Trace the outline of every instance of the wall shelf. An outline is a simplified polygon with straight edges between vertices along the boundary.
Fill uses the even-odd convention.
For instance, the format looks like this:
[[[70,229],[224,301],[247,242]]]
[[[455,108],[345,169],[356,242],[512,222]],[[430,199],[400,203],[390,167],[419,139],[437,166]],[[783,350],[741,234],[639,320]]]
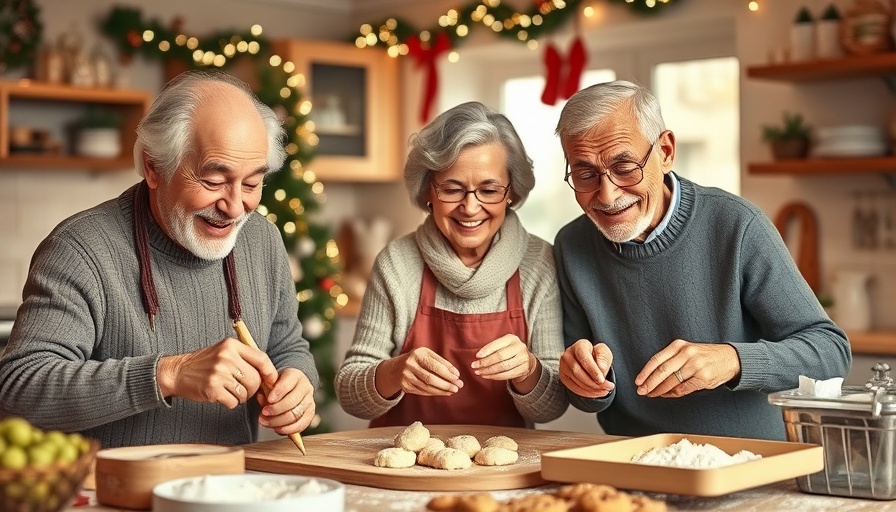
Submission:
[[[841,58],[761,66],[752,66],[747,68],[747,77],[757,79],[774,80],[790,82],[800,82],[867,77],[877,77],[896,76],[896,52],[882,52],[873,54],[849,56]]]
[[[24,79],[16,81],[0,81],[0,167],[16,168],[71,169],[112,170],[128,169],[134,167],[132,152],[136,137],[136,127],[150,105],[150,94],[144,91],[102,88],[83,88],[60,84],[52,84]],[[9,134],[9,111],[19,103],[28,101],[37,102],[47,102],[51,104],[100,105],[116,112],[121,116],[121,153],[118,157],[106,159],[85,157],[68,154],[53,154],[34,152],[11,152]]]
[[[854,331],[846,333],[849,339],[853,354],[896,356],[896,331]]]
[[[748,173],[753,174],[778,175],[782,174],[803,175],[842,175],[852,173],[896,173],[896,157],[887,156],[885,157],[857,158],[838,158],[782,160],[764,163],[748,163]]]

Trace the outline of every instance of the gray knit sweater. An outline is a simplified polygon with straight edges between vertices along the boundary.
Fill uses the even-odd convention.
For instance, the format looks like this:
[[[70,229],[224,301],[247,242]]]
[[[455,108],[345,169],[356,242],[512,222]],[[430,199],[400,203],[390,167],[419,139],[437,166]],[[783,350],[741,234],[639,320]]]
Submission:
[[[506,218],[479,267],[475,269],[465,267],[429,216],[416,232],[392,241],[377,257],[365,294],[352,345],[335,379],[337,397],[345,411],[359,418],[372,419],[382,415],[402,399],[403,393],[390,400],[379,395],[374,386],[375,367],[382,361],[396,356],[400,353],[416,313],[421,288],[424,260],[430,266],[439,281],[436,293],[436,307],[459,313],[488,313],[506,310],[505,283],[518,268],[520,272],[522,296],[529,336],[528,347],[542,363],[542,372],[535,388],[524,396],[508,388],[519,412],[529,424],[550,421],[562,415],[569,406],[558,373],[559,357],[563,350],[560,302],[550,244],[526,232],[513,211],[508,211]]]
[[[556,238],[555,248],[564,312],[564,336],[568,346],[581,338],[607,343],[615,356],[610,377],[617,387],[604,399],[589,399],[569,393],[572,405],[586,412],[595,412],[603,429],[609,434],[640,435],[668,432],[783,439],[784,431],[781,409],[768,403],[766,393],[797,387],[799,374],[822,380],[846,375],[851,361],[850,347],[843,331],[831,322],[801,275],[775,227],[758,208],[737,196],[679,178],[682,200],[666,228],[654,240],[642,245],[614,244],[603,237],[588,217],[582,216],[561,229]],[[742,368],[740,378],[728,386],[698,392],[676,399],[637,396],[634,379],[650,357],[677,338],[697,343],[729,343],[737,350]]]
[[[161,306],[152,332],[141,300],[139,267],[132,226],[133,186],[119,197],[63,221],[36,249],[7,351],[0,357],[0,415],[20,415],[42,428],[81,432],[100,441],[103,447],[184,442],[240,444],[256,440],[258,405],[254,399],[230,411],[217,403],[198,403],[177,397],[167,402],[159,395],[155,368],[160,356],[184,353],[205,347],[233,335],[222,261],[203,261],[176,245],[151,218],[148,228],[153,274]],[[267,352],[278,371],[292,366],[304,372],[315,387],[319,381],[307,341],[302,338],[294,286],[288,266],[286,252],[276,228],[259,215],[253,214],[240,232],[234,251],[243,317],[258,346]]]

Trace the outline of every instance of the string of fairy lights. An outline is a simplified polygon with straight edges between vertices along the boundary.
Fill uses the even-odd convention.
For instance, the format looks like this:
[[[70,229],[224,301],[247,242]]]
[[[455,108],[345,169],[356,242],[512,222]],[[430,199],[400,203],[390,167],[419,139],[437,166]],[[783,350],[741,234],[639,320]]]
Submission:
[[[519,12],[502,4],[500,0],[478,0],[465,7],[451,9],[439,16],[432,29],[418,30],[396,17],[391,17],[379,24],[366,23],[361,25],[354,44],[359,48],[384,46],[391,57],[407,56],[412,50],[407,43],[408,38],[415,37],[425,46],[433,40],[434,32],[446,33],[455,43],[467,37],[474,27],[484,27],[499,36],[518,40],[534,51],[539,48],[539,38],[550,32],[581,7],[581,13],[586,19],[595,16],[600,7],[597,0],[535,0],[533,8],[526,12]],[[649,14],[660,11],[664,7],[681,2],[674,0],[603,0],[612,3],[627,4],[636,12]],[[457,61],[456,51],[448,54],[449,61]]]

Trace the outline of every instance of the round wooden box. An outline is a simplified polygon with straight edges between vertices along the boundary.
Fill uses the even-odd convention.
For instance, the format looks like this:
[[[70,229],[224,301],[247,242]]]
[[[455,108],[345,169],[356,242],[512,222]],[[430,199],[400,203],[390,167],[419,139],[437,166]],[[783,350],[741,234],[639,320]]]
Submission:
[[[238,447],[198,444],[168,444],[117,448],[101,450],[96,455],[95,479],[97,500],[103,505],[140,510],[149,510],[152,505],[152,489],[159,483],[181,478],[206,475],[241,474],[245,472],[245,458],[243,449]]]

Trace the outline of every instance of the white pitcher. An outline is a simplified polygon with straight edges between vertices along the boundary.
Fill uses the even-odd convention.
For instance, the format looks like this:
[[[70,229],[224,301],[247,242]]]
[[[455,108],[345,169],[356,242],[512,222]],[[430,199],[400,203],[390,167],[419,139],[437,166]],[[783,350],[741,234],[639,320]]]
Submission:
[[[838,326],[845,330],[858,331],[866,331],[871,329],[872,321],[871,301],[869,287],[872,276],[869,272],[854,270],[841,270],[835,275],[833,292],[834,304],[834,319]]]

